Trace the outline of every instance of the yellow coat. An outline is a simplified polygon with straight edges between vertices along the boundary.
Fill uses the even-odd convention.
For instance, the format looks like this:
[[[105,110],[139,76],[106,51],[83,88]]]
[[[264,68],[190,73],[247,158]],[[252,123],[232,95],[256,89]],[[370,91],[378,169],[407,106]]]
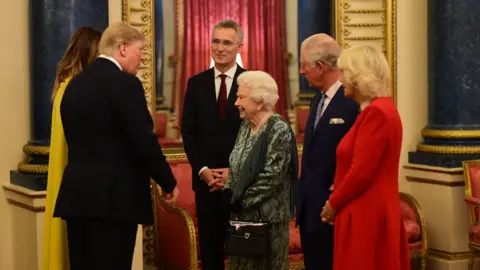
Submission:
[[[64,169],[67,163],[68,151],[61,118],[60,107],[64,92],[71,78],[67,78],[59,87],[53,102],[51,133],[50,149],[48,169],[48,177],[46,203],[45,216],[43,250],[43,257],[42,270],[65,270],[69,269],[67,237],[66,224],[61,218],[53,218],[53,214],[58,193],[62,179]]]

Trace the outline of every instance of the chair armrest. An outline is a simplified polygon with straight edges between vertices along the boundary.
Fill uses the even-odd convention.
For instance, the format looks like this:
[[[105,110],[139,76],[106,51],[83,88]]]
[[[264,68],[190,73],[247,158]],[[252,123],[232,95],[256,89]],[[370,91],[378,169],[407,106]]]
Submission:
[[[156,256],[158,264],[166,269],[196,269],[197,259],[197,244],[195,228],[192,218],[185,210],[177,207],[169,207],[160,196],[155,196],[155,219],[157,246],[157,252]]]
[[[471,196],[465,196],[464,198],[464,202],[465,201],[467,205],[476,207],[480,206],[480,199],[475,198]]]

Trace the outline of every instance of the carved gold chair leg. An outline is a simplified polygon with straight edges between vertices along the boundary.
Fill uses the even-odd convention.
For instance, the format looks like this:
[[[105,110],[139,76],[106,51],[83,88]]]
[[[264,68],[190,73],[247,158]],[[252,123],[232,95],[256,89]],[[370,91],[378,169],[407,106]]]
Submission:
[[[426,270],[426,256],[422,256],[421,259],[421,268],[422,270]]]

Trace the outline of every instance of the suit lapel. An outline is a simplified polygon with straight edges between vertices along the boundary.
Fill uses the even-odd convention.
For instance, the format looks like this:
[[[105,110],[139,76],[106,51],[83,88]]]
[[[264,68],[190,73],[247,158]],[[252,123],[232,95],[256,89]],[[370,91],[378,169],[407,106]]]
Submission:
[[[237,66],[237,69],[233,78],[232,84],[228,97],[227,108],[230,108],[227,110],[227,114],[230,114],[231,112],[235,112],[236,109],[235,108],[234,104],[236,100],[237,96],[237,92],[238,88],[237,79],[240,74],[245,71],[244,69],[239,66]]]
[[[344,94],[344,90],[343,86],[338,89],[338,90],[328,105],[321,118],[320,119],[317,127],[314,131],[314,136],[316,136],[321,130],[324,126],[329,125],[329,121],[333,112],[342,109],[340,108],[342,103],[341,101]]]
[[[217,101],[215,85],[214,69],[212,68],[208,70],[210,71],[206,73],[208,77],[206,78],[208,83],[204,84],[207,86],[206,89],[206,100],[210,103],[212,103],[216,105]]]

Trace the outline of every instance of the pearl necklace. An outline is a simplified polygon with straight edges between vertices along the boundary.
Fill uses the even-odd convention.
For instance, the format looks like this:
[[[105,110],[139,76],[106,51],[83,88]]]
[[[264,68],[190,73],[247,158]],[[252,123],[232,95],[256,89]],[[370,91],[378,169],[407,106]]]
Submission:
[[[251,130],[251,133],[254,134],[259,131],[264,124],[265,124],[268,119],[273,113],[267,113],[262,119],[257,126],[257,127],[258,128],[254,129],[252,124]]]

